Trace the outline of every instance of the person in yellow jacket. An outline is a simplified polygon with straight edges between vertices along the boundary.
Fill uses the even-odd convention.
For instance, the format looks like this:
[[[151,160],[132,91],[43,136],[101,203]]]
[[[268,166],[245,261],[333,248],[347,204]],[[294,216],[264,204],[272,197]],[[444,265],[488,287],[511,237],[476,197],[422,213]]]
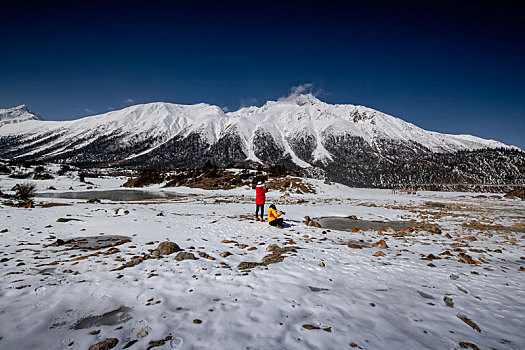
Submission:
[[[280,218],[280,216],[285,214],[285,213],[281,211],[277,211],[277,210],[274,204],[269,205],[268,214],[268,222],[271,226],[275,226],[279,228],[283,228],[283,218]]]

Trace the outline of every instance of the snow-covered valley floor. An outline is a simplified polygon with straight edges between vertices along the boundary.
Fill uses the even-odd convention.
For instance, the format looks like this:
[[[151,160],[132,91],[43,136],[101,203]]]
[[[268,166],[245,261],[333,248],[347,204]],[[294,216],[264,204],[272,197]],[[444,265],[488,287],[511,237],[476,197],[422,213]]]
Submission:
[[[496,195],[464,193],[420,192],[417,196],[393,195],[387,190],[355,189],[308,179],[319,191],[314,196],[268,192],[267,204],[274,203],[286,213],[285,218],[290,227],[279,229],[254,220],[254,191],[246,187],[227,191],[209,191],[185,188],[170,189],[186,195],[177,198],[130,202],[104,201],[90,204],[83,200],[37,198],[35,209],[0,206],[0,349],[85,349],[108,338],[117,338],[116,348],[145,349],[394,349],[525,349],[525,202]],[[341,231],[306,226],[303,219],[306,214],[313,218],[354,215],[361,220],[413,220],[413,228],[405,231]],[[102,249],[73,249],[69,244],[57,245],[57,239],[119,235],[131,238],[130,242]],[[156,257],[150,253],[163,241],[175,242],[184,252],[195,254],[196,260],[174,260],[177,253]],[[95,189],[117,189],[126,179],[90,179]],[[62,180],[51,183],[59,190],[72,187],[79,191],[78,182]],[[15,180],[1,177],[0,186],[4,191],[13,186]],[[441,232],[424,228],[423,223],[440,226]],[[35,181],[42,191],[50,184]],[[372,246],[381,240],[387,245]]]

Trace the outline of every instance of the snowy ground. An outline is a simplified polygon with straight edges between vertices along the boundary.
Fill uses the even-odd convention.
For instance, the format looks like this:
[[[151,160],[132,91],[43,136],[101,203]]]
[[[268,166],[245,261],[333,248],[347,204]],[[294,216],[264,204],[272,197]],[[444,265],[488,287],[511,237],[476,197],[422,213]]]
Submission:
[[[224,191],[208,191],[185,188],[172,189],[186,195],[175,199],[87,204],[85,200],[36,199],[37,207],[29,209],[0,206],[0,349],[85,349],[107,338],[118,338],[117,350],[127,346],[132,349],[232,349],[441,349],[468,348],[525,349],[525,343],[525,218],[525,203],[500,196],[465,193],[422,192],[415,196],[393,195],[387,190],[354,189],[310,180],[318,189],[318,195],[285,195],[275,192],[269,193],[267,203],[276,203],[291,226],[281,230],[253,220],[253,190],[246,188]],[[424,223],[439,224],[441,233],[418,229],[397,233],[391,230],[350,232],[307,227],[302,219],[306,214],[313,218],[354,215],[363,220],[413,220],[414,226]],[[74,176],[34,182],[42,192],[52,185],[56,190],[117,189],[126,178],[88,178],[92,185],[80,184]],[[130,236],[132,242],[97,250],[72,249],[67,245],[49,245],[60,239],[106,235]],[[162,241],[176,242],[185,252],[193,253],[198,260],[174,261],[176,253],[159,258],[148,258],[136,266],[115,270],[136,256],[147,256]],[[271,243],[287,249],[281,262],[244,270],[239,268],[241,262],[262,262]],[[0,187],[4,192],[22,181],[1,176]],[[388,248],[370,246],[383,239]],[[356,250],[348,242],[368,246]],[[42,203],[62,203],[66,206],[49,205],[42,207]],[[212,256],[214,260],[199,256],[199,252]],[[79,220],[56,222],[60,218]],[[226,251],[233,255],[221,257]]]

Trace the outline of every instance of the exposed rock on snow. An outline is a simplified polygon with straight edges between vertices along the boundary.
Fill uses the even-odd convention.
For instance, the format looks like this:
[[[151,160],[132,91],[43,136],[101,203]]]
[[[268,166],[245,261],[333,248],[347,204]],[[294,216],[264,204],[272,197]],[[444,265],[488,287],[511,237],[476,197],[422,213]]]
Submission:
[[[178,261],[187,260],[196,260],[196,258],[194,254],[193,253],[185,252],[179,252],[175,257],[174,259]]]
[[[152,253],[153,256],[157,256],[168,255],[177,252],[181,250],[179,246],[175,243],[167,241],[160,243],[158,246]]]
[[[91,350],[108,350],[114,348],[118,343],[119,342],[117,338],[109,338],[95,344],[88,349]]]

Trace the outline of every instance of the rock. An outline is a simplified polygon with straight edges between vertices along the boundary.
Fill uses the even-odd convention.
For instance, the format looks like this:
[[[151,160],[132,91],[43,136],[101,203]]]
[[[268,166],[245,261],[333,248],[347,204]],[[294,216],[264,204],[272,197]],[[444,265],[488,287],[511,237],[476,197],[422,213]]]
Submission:
[[[149,342],[149,347],[148,345],[147,350],[149,350],[155,347],[159,347],[165,345],[165,343],[173,339],[174,338],[170,335],[166,337],[166,338],[158,340],[154,340]]]
[[[455,287],[459,288],[457,289],[466,294],[470,293],[468,291],[468,290],[458,285]]]
[[[119,267],[111,270],[109,271],[117,271],[132,267],[137,265],[141,263],[145,260],[145,258],[140,256],[133,256],[130,261]]]
[[[432,234],[441,234],[442,232],[442,230],[438,227],[433,227],[429,229],[426,231]]]
[[[381,251],[378,251],[372,255],[379,257],[387,255],[385,253]]]
[[[203,321],[199,319],[195,319],[194,318],[193,323],[197,324],[201,324],[202,322]]]
[[[143,330],[141,331],[138,333],[137,332],[137,337],[141,338],[146,337],[149,333],[146,331]]]
[[[309,216],[305,216],[304,218],[306,222],[306,225],[309,226],[314,227],[321,228],[321,225],[317,222],[313,220],[311,220]]]
[[[63,222],[63,223],[71,221],[82,221],[82,220],[74,218],[60,218],[55,222]]]
[[[109,249],[104,252],[105,255],[110,255],[115,254],[120,252],[119,248],[113,247]]]
[[[168,241],[166,241],[159,244],[159,245],[152,253],[153,256],[157,256],[168,255],[181,250],[179,246],[175,243]]]
[[[91,350],[108,350],[114,348],[118,343],[119,342],[117,338],[109,338],[93,345],[88,349]]]
[[[319,265],[321,267],[325,267],[325,263],[324,262],[320,262]]]
[[[476,264],[476,263],[472,257],[467,254],[463,253],[460,253],[459,256],[460,256],[458,260],[459,262],[467,264]]]
[[[224,252],[223,252],[219,255],[224,258],[225,258],[233,254],[229,253],[231,252],[226,251]]]
[[[212,256],[211,256],[204,252],[199,252],[199,256],[206,259],[210,260],[214,260],[216,259]]]
[[[310,291],[315,292],[327,291],[330,290],[330,289],[318,287],[312,286],[308,286],[310,290]]]
[[[262,263],[263,265],[267,265],[272,264],[279,263],[283,261],[285,257],[280,253],[274,253],[276,252],[273,253],[268,255],[264,257],[263,256]]]
[[[93,198],[91,199],[90,199],[86,202],[89,204],[101,203],[101,200],[97,198]]]
[[[466,316],[464,315],[458,314],[457,317],[475,330],[481,333],[481,330],[478,325]]]
[[[444,299],[443,299],[446,305],[447,306],[451,308],[455,307],[454,306],[454,304],[453,299],[447,296],[444,296]]]
[[[244,249],[248,247],[248,245],[244,244],[236,244],[236,246],[240,249]]]
[[[273,251],[278,250],[280,249],[278,245],[276,244],[273,244],[269,245],[266,249],[266,251]]]
[[[238,265],[238,269],[241,270],[246,270],[254,268],[254,267],[262,265],[261,263],[255,262],[242,262]]]
[[[453,237],[448,233],[446,233],[443,237],[450,239]]]
[[[321,329],[320,327],[314,326],[310,324],[303,324],[302,327],[307,329],[310,330],[314,330]]]
[[[470,348],[474,350],[480,350],[479,347],[472,343],[468,342],[460,342],[459,344],[461,348]]]
[[[347,246],[354,249],[362,249],[363,247],[363,246],[356,244],[352,243],[348,243]]]
[[[382,248],[388,248],[388,246],[384,240],[380,240],[377,242],[372,244],[372,246]]]
[[[193,253],[185,252],[180,252],[175,256],[174,260],[178,261],[189,260],[196,260],[196,258],[194,254]]]
[[[270,264],[280,263],[284,260],[286,256],[284,254],[290,251],[296,252],[299,247],[295,246],[289,246],[281,248],[275,244],[273,244],[267,247],[267,251],[272,251],[272,253],[266,256],[262,259],[261,263],[255,262],[242,262],[238,265],[238,269],[242,270],[251,269],[257,266],[266,266]]]
[[[425,257],[421,259],[424,260],[434,260],[441,259],[440,257],[436,256],[433,254],[429,254]]]
[[[353,215],[351,215],[346,218],[353,220],[358,220],[357,216]]]
[[[114,215],[117,216],[122,216],[130,214],[128,210],[125,210],[121,208],[118,208],[114,210]]]

